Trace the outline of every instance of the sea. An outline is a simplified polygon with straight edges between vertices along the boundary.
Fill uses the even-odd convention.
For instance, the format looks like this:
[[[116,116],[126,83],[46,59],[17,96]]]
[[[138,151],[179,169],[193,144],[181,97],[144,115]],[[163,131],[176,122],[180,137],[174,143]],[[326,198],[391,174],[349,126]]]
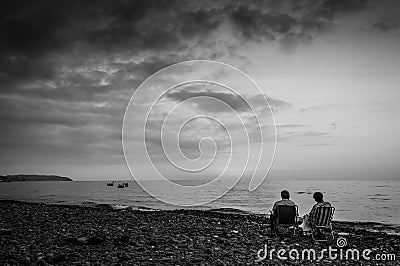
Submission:
[[[330,202],[336,209],[334,215],[334,220],[362,222],[375,222],[387,224],[400,225],[400,180],[377,181],[365,180],[358,181],[354,180],[267,180],[256,190],[250,193],[247,188],[248,184],[239,184],[225,195],[217,200],[210,203],[192,208],[197,209],[209,209],[230,208],[260,214],[269,214],[274,202],[280,199],[280,191],[286,188],[291,194],[291,198],[299,207],[299,214],[303,215],[309,212],[314,202],[312,195],[315,191],[323,191],[325,200]],[[129,186],[124,188],[118,188],[117,183],[128,182],[124,181],[116,182],[115,186],[107,186],[105,181],[84,181],[64,182],[8,182],[0,183],[0,200],[11,200],[57,204],[89,205],[108,204],[116,208],[130,208],[142,210],[165,210],[189,208],[170,205],[150,196],[135,181],[128,181]],[[160,189],[160,193],[165,193],[165,197],[176,197],[173,192]],[[201,197],[201,195],[183,195],[181,199],[183,203],[189,197]],[[148,181],[155,187],[161,185],[154,181]],[[213,192],[212,188],[208,193],[217,193],[218,187]]]

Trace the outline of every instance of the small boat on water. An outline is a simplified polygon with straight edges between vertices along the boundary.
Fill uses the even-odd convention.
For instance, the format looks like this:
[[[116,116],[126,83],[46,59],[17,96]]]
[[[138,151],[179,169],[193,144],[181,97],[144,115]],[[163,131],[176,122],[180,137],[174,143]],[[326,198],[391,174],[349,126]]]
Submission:
[[[114,181],[107,183],[107,186],[114,186]]]
[[[126,182],[127,183],[123,182],[125,183],[119,184],[117,186],[118,188],[122,188],[127,187],[130,185]]]

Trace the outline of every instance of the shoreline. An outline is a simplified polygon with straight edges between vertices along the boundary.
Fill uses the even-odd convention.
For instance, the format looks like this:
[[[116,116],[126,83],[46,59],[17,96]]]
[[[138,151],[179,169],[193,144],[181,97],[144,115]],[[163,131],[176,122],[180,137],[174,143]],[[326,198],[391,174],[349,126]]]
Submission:
[[[229,208],[225,207],[204,209],[198,208],[187,208],[165,209],[158,209],[144,206],[130,205],[114,204],[102,203],[90,202],[86,202],[79,204],[69,204],[62,202],[58,203],[40,202],[32,202],[28,201],[16,200],[0,199],[0,204],[5,203],[26,204],[56,206],[74,206],[78,207],[91,208],[103,208],[115,210],[123,210],[145,212],[163,212],[186,211],[215,212],[220,213],[231,214],[229,213],[247,215],[264,216],[269,217],[269,213],[257,213],[236,208]],[[400,220],[399,224],[393,223],[387,223],[376,221],[367,221],[337,220],[333,219],[333,223],[344,224],[350,224],[356,226],[378,226],[398,228],[400,235]]]
[[[344,261],[330,261],[326,259],[319,261],[283,261],[275,257],[267,261],[256,263],[257,253],[266,244],[272,248],[313,248],[320,250],[329,246],[337,246],[336,240],[316,243],[308,236],[297,237],[290,235],[271,237],[267,231],[269,226],[267,217],[263,215],[233,211],[229,209],[219,210],[179,210],[145,211],[126,209],[114,209],[108,205],[93,206],[28,203],[18,201],[0,200],[0,256],[3,260],[4,265],[244,265],[267,265],[272,262],[276,265],[352,265],[360,263],[352,260]],[[394,254],[396,261],[372,262],[362,265],[397,265],[400,258],[400,234],[388,234],[383,230],[393,230],[392,226],[383,224],[334,221],[333,226],[335,231],[347,239],[348,247],[373,250],[373,254],[383,253]]]

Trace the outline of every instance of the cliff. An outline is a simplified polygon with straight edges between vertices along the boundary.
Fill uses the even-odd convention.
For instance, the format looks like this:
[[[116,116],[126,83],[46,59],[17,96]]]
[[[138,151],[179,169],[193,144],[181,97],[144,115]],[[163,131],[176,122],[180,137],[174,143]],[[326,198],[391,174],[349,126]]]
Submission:
[[[0,176],[0,182],[13,182],[32,181],[73,181],[71,178],[67,177],[52,175],[29,175],[21,174],[19,175],[12,175]]]

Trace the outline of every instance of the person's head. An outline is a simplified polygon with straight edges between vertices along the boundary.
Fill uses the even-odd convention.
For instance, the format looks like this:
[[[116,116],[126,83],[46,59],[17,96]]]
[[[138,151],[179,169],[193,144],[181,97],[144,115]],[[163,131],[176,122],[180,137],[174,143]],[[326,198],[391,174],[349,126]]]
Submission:
[[[320,192],[315,192],[313,195],[313,199],[318,203],[324,202],[323,201],[323,194]]]
[[[284,199],[289,199],[290,197],[290,195],[288,191],[287,190],[283,190],[282,192],[281,190],[281,198]]]

